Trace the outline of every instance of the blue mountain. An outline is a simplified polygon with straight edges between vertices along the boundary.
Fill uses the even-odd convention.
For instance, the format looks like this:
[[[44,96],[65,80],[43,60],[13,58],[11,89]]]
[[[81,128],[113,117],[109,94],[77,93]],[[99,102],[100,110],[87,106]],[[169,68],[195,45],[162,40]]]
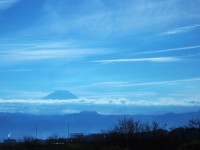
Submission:
[[[73,99],[77,99],[77,97],[73,94],[70,92],[66,90],[57,90],[44,97],[41,99],[45,99],[60,100],[64,100]]]

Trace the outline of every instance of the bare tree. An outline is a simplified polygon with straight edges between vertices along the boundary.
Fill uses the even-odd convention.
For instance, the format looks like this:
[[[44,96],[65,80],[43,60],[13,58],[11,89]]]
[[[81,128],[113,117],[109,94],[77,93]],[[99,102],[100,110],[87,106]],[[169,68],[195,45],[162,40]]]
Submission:
[[[198,119],[192,119],[190,120],[189,121],[189,125],[188,123],[189,128],[196,128],[200,129],[200,120]]]
[[[138,132],[140,132],[142,129],[142,125],[139,120],[135,120],[131,118],[122,118],[124,119],[120,119],[116,125],[115,125],[113,130],[111,131],[114,132],[124,134],[132,134]]]
[[[151,126],[149,122],[147,121],[143,124],[142,129],[142,131],[145,132],[150,132],[151,130]]]
[[[160,126],[158,122],[154,121],[152,123],[152,130],[155,131],[161,128],[160,127]]]

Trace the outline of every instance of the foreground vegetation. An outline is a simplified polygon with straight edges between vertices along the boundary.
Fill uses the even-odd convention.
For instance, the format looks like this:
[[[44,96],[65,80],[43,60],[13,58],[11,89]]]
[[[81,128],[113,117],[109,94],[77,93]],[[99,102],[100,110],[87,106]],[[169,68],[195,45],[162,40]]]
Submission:
[[[157,122],[147,123],[149,122],[143,123],[139,121],[128,118],[124,118],[117,123],[112,129],[108,131],[104,131],[103,133],[99,134],[95,134],[91,135],[65,139],[56,137],[51,137],[46,140],[39,140],[32,138],[26,138],[21,142],[16,143],[12,144],[5,143],[0,145],[0,150],[95,150],[155,150],[200,150],[200,120],[190,120],[187,126],[171,129],[170,131],[165,129],[165,128],[160,126]]]

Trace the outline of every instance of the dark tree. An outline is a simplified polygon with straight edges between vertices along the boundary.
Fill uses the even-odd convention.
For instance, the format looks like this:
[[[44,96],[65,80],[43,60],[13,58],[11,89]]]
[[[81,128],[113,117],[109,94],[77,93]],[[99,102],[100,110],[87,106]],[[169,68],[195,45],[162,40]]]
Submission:
[[[122,120],[121,118],[111,131],[112,132],[123,134],[129,134],[127,135],[133,134],[139,132],[143,131],[142,130],[142,123],[141,125],[140,120],[135,120],[131,118],[123,118]]]

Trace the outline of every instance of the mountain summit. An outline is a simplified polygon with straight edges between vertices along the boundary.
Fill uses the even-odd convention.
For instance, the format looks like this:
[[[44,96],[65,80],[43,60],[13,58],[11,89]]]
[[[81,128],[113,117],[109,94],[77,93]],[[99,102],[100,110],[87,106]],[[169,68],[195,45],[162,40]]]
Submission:
[[[66,90],[57,90],[44,97],[41,99],[51,99],[56,100],[54,99],[60,100],[75,99],[77,99],[77,97],[73,94],[70,92]]]

